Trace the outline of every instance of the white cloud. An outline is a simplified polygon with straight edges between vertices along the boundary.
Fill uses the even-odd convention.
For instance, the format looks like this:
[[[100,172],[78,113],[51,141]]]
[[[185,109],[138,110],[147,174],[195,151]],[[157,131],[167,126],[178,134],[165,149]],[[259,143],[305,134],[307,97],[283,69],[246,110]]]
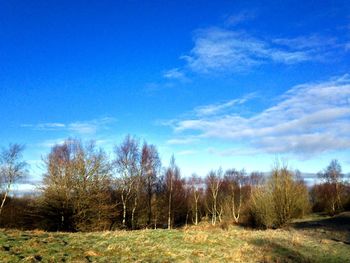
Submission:
[[[244,10],[236,14],[228,16],[225,22],[226,25],[229,26],[234,26],[243,22],[254,19],[256,15],[254,11],[250,10]]]
[[[255,150],[257,149],[242,148],[238,147],[234,148],[230,148],[222,150],[219,150],[215,148],[211,147],[209,148],[207,148],[206,151],[211,154],[218,155],[224,157],[229,156],[240,155],[238,156],[249,155],[254,155],[260,153],[260,151]]]
[[[68,129],[71,131],[81,134],[95,134],[98,128],[98,125],[94,122],[75,122],[77,123],[73,123],[69,124]]]
[[[242,98],[236,99],[231,100],[224,103],[218,104],[213,104],[202,106],[195,108],[194,112],[199,116],[205,116],[212,115],[228,110],[237,105],[239,105],[243,104],[248,100],[254,97],[256,95],[253,93],[247,95]]]
[[[235,105],[243,103],[245,101],[241,101],[238,99],[233,99],[235,100],[231,100],[222,104],[214,104],[203,106],[197,107],[195,110],[195,111],[199,116],[212,115],[217,113],[223,110],[230,108]]]
[[[350,42],[345,44],[345,49],[346,51],[350,51]]]
[[[181,145],[192,144],[197,141],[199,140],[195,138],[190,138],[190,137],[188,138],[177,138],[168,140],[166,143],[170,145]]]
[[[22,124],[21,127],[26,128],[32,128],[38,130],[52,130],[64,128],[66,127],[66,125],[62,123],[52,122],[54,123],[40,123],[35,125],[31,124]]]
[[[64,138],[58,138],[54,139],[48,139],[41,142],[37,144],[37,146],[47,148],[52,148],[54,146],[58,144],[62,144],[68,139]]]
[[[277,38],[273,40],[273,43],[288,47],[294,49],[299,50],[310,49],[314,51],[327,48],[328,47],[332,48],[333,47],[338,46],[337,41],[335,38],[331,37],[327,37],[315,34],[311,34],[313,35],[305,36],[300,36],[293,38]]]
[[[216,27],[204,29],[196,31],[194,39],[194,46],[189,55],[181,57],[187,61],[187,65],[191,70],[202,73],[208,73],[214,71],[244,71],[258,65],[269,62],[288,64],[298,63],[315,59],[314,55],[311,49],[295,49],[289,46],[277,46],[270,42],[251,36],[245,32],[229,30]]]
[[[183,156],[192,155],[196,154],[198,152],[194,150],[185,150],[177,152],[177,155]]]
[[[36,144],[35,146],[46,148],[51,148],[56,145],[60,145],[70,140],[69,138],[57,138],[55,139],[47,139],[41,142]],[[93,139],[94,144],[99,147],[103,147],[107,148],[109,146],[113,145],[113,140],[107,139]]]
[[[111,123],[115,122],[115,119],[110,117],[103,118],[95,119],[88,121],[80,121],[68,123],[63,123],[55,122],[49,123],[27,124],[22,124],[21,127],[26,128],[30,128],[34,130],[51,131],[63,131],[75,134],[82,135],[91,135],[95,134],[99,130],[104,129]]]
[[[350,150],[350,75],[345,76],[322,83],[312,83],[295,86],[281,96],[276,104],[249,117],[244,117],[235,113],[223,114],[219,111],[213,115],[195,115],[191,118],[183,119],[171,122],[175,132],[190,134],[191,138],[218,138],[234,142],[245,143],[247,147],[261,152],[274,153],[290,153],[315,154],[335,150]],[[223,103],[221,107],[225,107],[227,103]],[[215,106],[220,108],[220,104]]]
[[[211,74],[215,73],[228,74],[246,72],[260,66],[268,64],[293,65],[308,62],[332,62],[336,58],[340,58],[345,52],[350,50],[350,44],[342,42],[336,37],[317,34],[313,34],[297,36],[274,36],[264,37],[242,30],[238,30],[237,25],[248,20],[255,18],[255,12],[246,10],[234,15],[228,16],[225,21],[223,27],[209,27],[195,30],[193,38],[193,46],[191,50],[180,57],[186,63],[182,66],[174,68],[167,71],[163,72],[163,77],[168,80],[189,80],[190,73]]]
[[[178,68],[174,68],[164,72],[163,77],[167,79],[180,80],[185,80],[187,79],[183,71]]]

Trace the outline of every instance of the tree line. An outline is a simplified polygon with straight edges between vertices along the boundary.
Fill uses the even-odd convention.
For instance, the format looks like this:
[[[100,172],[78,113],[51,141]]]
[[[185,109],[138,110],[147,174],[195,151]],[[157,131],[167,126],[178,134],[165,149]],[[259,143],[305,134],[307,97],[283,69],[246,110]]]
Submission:
[[[296,218],[300,218],[311,211],[327,213],[333,215],[350,208],[350,185],[344,178],[339,162],[334,160],[318,174],[322,182],[308,188],[301,176],[300,172],[290,170],[287,165],[276,162],[272,170],[268,176],[260,172],[248,173],[244,170],[229,169],[225,171],[219,169],[210,171],[206,176],[192,175],[184,178],[173,156],[167,166],[162,165],[156,146],[145,142],[141,144],[137,138],[128,135],[122,142],[114,147],[113,156],[108,156],[104,150],[96,146],[94,142],[85,143],[76,139],[67,139],[64,143],[55,145],[43,160],[45,167],[42,183],[32,195],[17,197],[10,196],[12,186],[27,174],[27,166],[22,157],[23,145],[12,144],[2,150],[0,157],[0,176],[2,189],[0,211],[0,226],[27,229],[42,229],[50,231],[95,231],[120,229],[163,228],[172,228],[208,222],[213,225],[242,224],[265,228],[275,228],[284,226]]]

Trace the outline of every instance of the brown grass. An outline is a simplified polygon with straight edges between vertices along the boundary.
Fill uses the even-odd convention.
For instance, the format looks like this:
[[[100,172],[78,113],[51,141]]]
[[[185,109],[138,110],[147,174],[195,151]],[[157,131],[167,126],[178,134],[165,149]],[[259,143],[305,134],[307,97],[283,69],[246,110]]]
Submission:
[[[209,224],[203,223],[199,225],[177,230],[149,230],[82,233],[48,233],[41,231],[29,231],[25,232],[6,230],[0,231],[0,262],[36,262],[40,260],[44,262],[179,262],[320,262],[346,262],[350,257],[350,251],[349,246],[326,237],[315,236],[304,230],[287,229],[266,231],[245,229],[234,225],[229,225],[226,231],[219,227],[213,227]]]

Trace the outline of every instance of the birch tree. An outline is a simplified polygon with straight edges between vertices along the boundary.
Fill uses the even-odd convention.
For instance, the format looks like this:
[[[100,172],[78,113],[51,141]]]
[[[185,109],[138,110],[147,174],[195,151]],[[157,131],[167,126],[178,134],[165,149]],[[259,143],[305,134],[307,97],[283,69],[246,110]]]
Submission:
[[[206,179],[207,195],[207,207],[211,216],[211,222],[213,226],[215,226],[217,221],[217,217],[221,218],[222,211],[222,207],[219,207],[218,198],[219,193],[222,182],[222,170],[220,169],[217,171],[211,171],[208,175]]]
[[[199,221],[199,203],[201,198],[203,194],[203,182],[201,178],[194,174],[189,180],[188,185],[189,183],[190,199],[190,200],[193,212],[193,217],[192,222],[193,220],[194,225],[198,225]]]
[[[3,195],[0,207],[0,217],[3,210],[5,203],[13,185],[15,183],[26,174],[27,170],[26,169],[27,164],[22,159],[22,153],[24,149],[24,146],[17,144],[11,144],[6,148],[2,149],[0,156],[0,180]]]
[[[116,170],[118,174],[117,183],[121,191],[121,200],[123,209],[122,216],[122,223],[123,227],[126,227],[126,219],[128,207],[129,200],[133,197],[133,192],[137,183],[139,172],[139,163],[140,158],[139,149],[139,144],[137,140],[129,135],[127,135],[123,142],[118,146],[115,147],[115,151],[116,157],[115,164]],[[135,194],[133,198],[137,198]]]
[[[176,165],[174,156],[171,157],[171,158],[169,167],[166,169],[165,176],[165,180],[167,192],[168,200],[168,219],[167,221],[168,225],[168,229],[171,229],[173,221],[174,213],[173,208],[174,210],[174,205],[173,201],[174,195],[174,188],[176,181],[180,180],[180,171],[177,165]]]
[[[329,199],[330,207],[331,214],[334,214],[339,211],[343,209],[342,204],[341,198],[342,192],[342,180],[344,176],[341,166],[337,159],[333,159],[330,163],[323,171],[318,173],[318,176],[329,186],[330,190],[329,192],[328,190],[329,195]]]
[[[155,146],[144,143],[142,148],[141,159],[142,181],[144,184],[147,202],[147,225],[151,224],[152,217],[157,218],[153,216],[153,210],[151,209],[155,206],[151,204],[156,204],[157,197],[155,193],[156,192],[157,176],[161,167],[161,163],[158,152]]]
[[[244,170],[240,171],[234,170],[236,169],[232,169],[227,171],[226,171],[225,175],[225,179],[224,179],[229,189],[228,190],[228,196],[230,203],[230,209],[232,217],[235,223],[239,222],[241,208],[242,206],[242,200],[243,196],[242,191],[242,187],[244,180],[245,171]]]

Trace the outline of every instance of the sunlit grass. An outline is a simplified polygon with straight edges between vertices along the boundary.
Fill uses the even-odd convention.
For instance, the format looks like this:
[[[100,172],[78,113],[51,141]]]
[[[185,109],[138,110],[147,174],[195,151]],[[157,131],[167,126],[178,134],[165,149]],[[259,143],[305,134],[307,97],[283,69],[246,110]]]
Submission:
[[[0,232],[0,262],[136,262],[349,262],[350,256],[350,250],[349,245],[327,239],[312,236],[304,231],[294,230],[253,230],[232,226],[227,231],[219,228],[201,227],[191,227],[187,229],[173,230],[151,230],[79,233],[49,233],[41,231],[26,231],[4,230]]]

